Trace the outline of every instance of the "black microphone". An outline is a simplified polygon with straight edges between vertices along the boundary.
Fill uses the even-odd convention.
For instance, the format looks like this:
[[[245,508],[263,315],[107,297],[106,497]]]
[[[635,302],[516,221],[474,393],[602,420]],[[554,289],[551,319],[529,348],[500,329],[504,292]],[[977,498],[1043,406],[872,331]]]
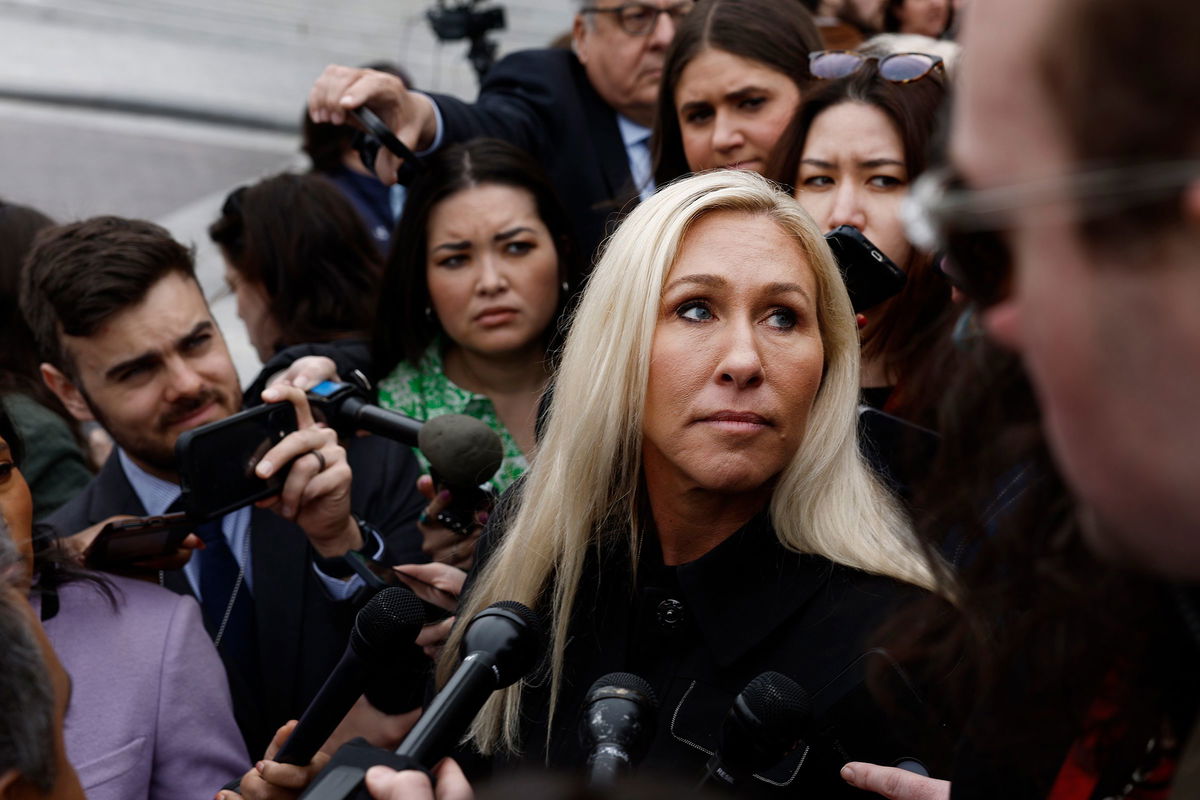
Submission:
[[[385,714],[394,715],[410,712],[422,706],[425,700],[427,683],[433,664],[422,648],[414,643],[401,654],[393,669],[372,669],[368,674],[363,694],[373,707]]]
[[[522,604],[512,601],[500,601],[481,611],[468,623],[461,645],[462,663],[431,703],[395,752],[348,743],[339,750],[301,796],[301,800],[343,800],[367,797],[364,787],[365,772],[373,765],[384,764],[397,769],[423,768],[429,770],[450,752],[494,690],[511,685],[531,670],[539,659],[545,640],[540,617]]]
[[[467,625],[461,644],[462,662],[397,749],[395,754],[412,758],[431,770],[456,744],[492,693],[516,682],[535,666],[545,645],[540,617],[522,604],[512,601],[500,601],[481,611]]]
[[[812,715],[809,694],[792,679],[778,672],[768,671],[754,678],[736,698],[721,726],[717,747],[707,766],[705,781],[715,778],[731,786],[736,786],[759,771],[767,769],[779,762],[799,744]]]
[[[291,735],[275,756],[277,762],[299,765],[307,764],[361,695],[369,673],[389,666],[413,647],[413,643],[425,620],[424,610],[420,601],[410,590],[402,587],[388,587],[377,593],[357,614],[347,647],[342,657],[305,711]]]
[[[630,771],[645,755],[653,738],[658,710],[658,701],[649,683],[638,676],[629,673],[615,672],[606,675],[594,682],[585,698],[579,732],[582,744],[588,753],[586,765],[588,784],[594,787],[610,786]]]

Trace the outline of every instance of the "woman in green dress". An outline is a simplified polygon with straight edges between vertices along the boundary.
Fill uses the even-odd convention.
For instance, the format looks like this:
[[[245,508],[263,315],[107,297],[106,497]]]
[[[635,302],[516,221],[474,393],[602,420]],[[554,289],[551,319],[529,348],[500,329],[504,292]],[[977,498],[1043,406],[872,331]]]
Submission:
[[[525,470],[534,444],[538,404],[548,382],[554,347],[571,291],[578,288],[578,273],[565,212],[540,167],[524,152],[503,142],[482,139],[443,149],[423,163],[427,167],[409,188],[405,210],[392,241],[372,337],[374,376],[381,405],[421,420],[447,413],[467,414],[483,420],[500,435],[506,453],[492,486],[501,492]]]

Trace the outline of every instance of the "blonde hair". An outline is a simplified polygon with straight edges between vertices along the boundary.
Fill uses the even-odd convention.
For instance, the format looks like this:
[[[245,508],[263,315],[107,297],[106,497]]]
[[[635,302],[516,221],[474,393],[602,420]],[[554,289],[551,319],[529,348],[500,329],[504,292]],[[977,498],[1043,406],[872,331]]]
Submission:
[[[662,289],[688,230],[703,216],[720,210],[767,216],[796,241],[816,276],[819,326],[825,353],[825,370],[798,453],[780,476],[770,504],[770,516],[779,542],[791,551],[821,555],[837,563],[932,589],[935,580],[915,542],[905,516],[864,465],[857,444],[857,407],[860,355],[856,321],[833,256],[813,221],[792,198],[757,174],[721,169],[676,181],[636,208],[610,239],[584,293],[565,344],[545,432],[509,524],[459,611],[465,621],[493,602],[513,599],[541,611],[549,623],[549,719],[555,714],[571,615],[589,548],[613,536],[625,538],[635,566],[641,528],[638,518],[643,414],[651,345],[660,311]],[[479,751],[518,750],[522,683],[493,695],[468,733]],[[457,625],[443,652],[438,675],[443,682],[457,665],[463,625]]]

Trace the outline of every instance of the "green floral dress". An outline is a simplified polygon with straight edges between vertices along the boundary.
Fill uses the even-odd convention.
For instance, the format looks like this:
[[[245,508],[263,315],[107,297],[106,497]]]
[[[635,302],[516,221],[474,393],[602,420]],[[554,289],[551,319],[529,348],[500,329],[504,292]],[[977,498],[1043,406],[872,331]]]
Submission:
[[[419,420],[426,420],[444,414],[464,414],[480,419],[499,434],[504,450],[504,459],[491,484],[497,493],[502,492],[528,468],[528,462],[499,418],[489,398],[463,389],[451,382],[443,370],[440,342],[434,342],[424,355],[419,366],[415,368],[407,361],[403,361],[378,384],[379,405]],[[419,450],[414,450],[425,471],[429,471],[429,464]]]

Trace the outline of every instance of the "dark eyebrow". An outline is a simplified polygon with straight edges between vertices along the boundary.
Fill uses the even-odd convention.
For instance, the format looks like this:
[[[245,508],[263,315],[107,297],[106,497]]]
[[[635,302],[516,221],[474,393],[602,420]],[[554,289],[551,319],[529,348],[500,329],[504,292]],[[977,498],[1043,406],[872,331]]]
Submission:
[[[519,226],[514,228],[495,234],[493,240],[498,242],[512,238],[522,233],[536,233],[532,228],[525,226]]]
[[[905,163],[899,160],[887,158],[878,158],[859,162],[858,166],[870,169],[885,166],[897,166],[903,169],[907,168]],[[802,158],[801,163],[816,167],[822,169],[833,169],[837,166],[830,162],[819,159],[811,158]]]
[[[663,294],[665,294],[676,286],[682,284],[696,284],[702,286],[713,288],[717,288],[727,285],[728,281],[724,278],[716,275],[706,274],[696,274],[681,277],[673,281],[664,287]]]
[[[444,249],[454,251],[464,250],[470,248],[470,242],[465,240],[461,241],[441,243],[433,248],[434,252]]]
[[[802,158],[801,163],[823,169],[833,169],[835,165],[830,162],[813,158]]]
[[[729,100],[736,100],[751,94],[766,94],[770,92],[767,88],[750,85],[728,93],[724,96]]]
[[[685,113],[691,111],[711,108],[711,104],[706,101],[691,101],[683,104],[680,108],[680,113]]]
[[[118,380],[121,374],[135,368],[151,366],[161,360],[161,356],[156,350],[143,353],[119,363],[109,368],[105,373],[106,380]],[[207,319],[199,322],[186,334],[178,340],[177,345],[181,345],[207,332],[213,328],[213,320]]]
[[[766,285],[765,289],[766,293],[771,294],[797,293],[804,297],[806,301],[811,302],[811,298],[805,288],[799,284],[788,282],[777,282]]]

